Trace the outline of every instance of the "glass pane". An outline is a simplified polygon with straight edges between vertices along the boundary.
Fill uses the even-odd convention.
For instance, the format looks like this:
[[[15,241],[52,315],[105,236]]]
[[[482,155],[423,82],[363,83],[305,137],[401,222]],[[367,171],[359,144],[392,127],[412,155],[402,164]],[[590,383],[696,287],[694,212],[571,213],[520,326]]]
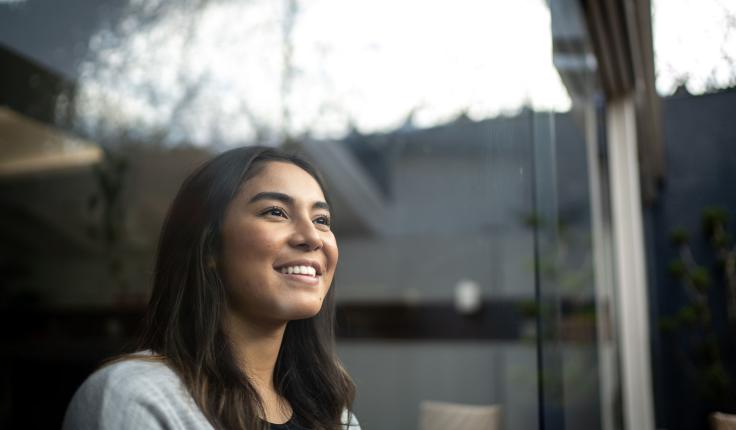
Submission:
[[[573,100],[571,112],[538,117],[537,161],[536,200],[540,218],[539,241],[539,277],[540,317],[541,398],[544,426],[552,429],[622,428],[618,368],[618,351],[613,318],[615,314],[613,292],[610,209],[608,199],[608,175],[605,149],[604,99],[598,82],[597,65],[590,46],[579,2],[567,0],[550,1],[554,62]]]
[[[336,275],[344,312],[342,326],[345,337],[339,346],[343,359],[361,387],[357,408],[370,425],[379,428],[416,428],[421,419],[422,402],[431,401],[500,406],[506,428],[537,428],[537,365],[534,304],[534,232],[529,223],[532,216],[532,112],[526,111],[514,116],[475,121],[462,119],[437,127],[397,132],[378,136],[356,136],[348,140],[348,148],[354,145],[375,155],[367,159],[385,167],[387,198],[376,212],[357,211],[380,221],[374,230],[341,237],[341,265]],[[347,206],[359,207],[366,199],[354,192],[346,194]],[[329,142],[314,154],[325,152]]]
[[[13,136],[0,161],[0,201],[4,208],[2,259],[8,268],[3,294],[24,330],[14,338],[7,361],[19,374],[45,368],[31,386],[54,379],[58,406],[46,416],[32,414],[33,395],[15,379],[4,383],[18,406],[0,421],[42,427],[56,427],[72,391],[100,360],[130,345],[148,294],[158,232],[167,207],[182,179],[199,163],[228,148],[259,143],[292,149],[308,155],[323,173],[335,203],[335,231],[341,252],[337,275],[339,355],[359,387],[355,410],[364,428],[429,430],[468,405],[504,429],[598,428],[611,421],[616,379],[613,342],[604,335],[607,300],[599,273],[605,272],[605,213],[591,216],[598,204],[590,196],[606,184],[593,184],[589,165],[597,128],[593,59],[589,51],[557,49],[586,36],[567,1],[417,1],[272,0],[104,1],[74,0],[74,7],[53,2],[0,2],[0,74],[8,89],[0,94],[0,140]]]

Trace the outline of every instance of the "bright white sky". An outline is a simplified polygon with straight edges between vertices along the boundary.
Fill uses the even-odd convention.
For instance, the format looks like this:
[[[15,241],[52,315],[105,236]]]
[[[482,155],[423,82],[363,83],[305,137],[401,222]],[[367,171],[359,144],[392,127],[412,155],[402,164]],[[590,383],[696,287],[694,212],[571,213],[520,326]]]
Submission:
[[[736,85],[736,0],[653,0],[652,10],[657,77],[656,85],[660,94],[670,95],[681,82],[687,81],[687,88],[691,93],[698,94],[705,92],[709,87],[718,88]]]
[[[464,111],[474,119],[516,112],[526,103],[537,109],[567,110],[571,103],[552,63],[549,13],[544,0],[454,0],[438,1],[416,0],[301,0],[293,26],[293,72],[285,102],[292,117],[287,127],[292,134],[310,133],[316,137],[342,136],[352,125],[364,133],[390,130],[402,124],[412,110],[417,128],[450,121]],[[115,34],[101,31],[90,43],[95,56],[83,66],[81,78],[88,127],[105,129],[117,126],[142,130],[163,126],[173,130],[167,140],[176,141],[186,136],[200,143],[216,140],[238,143],[253,137],[259,129],[275,139],[284,127],[282,111],[283,25],[285,1],[254,0],[231,2],[213,2],[192,22],[190,13],[168,13],[152,27],[141,30],[132,15]],[[175,104],[186,94],[187,103],[177,110]],[[188,37],[184,30],[190,21],[194,32]],[[144,2],[133,1],[131,8],[144,7]]]
[[[292,71],[286,91],[283,87],[283,28],[286,0],[213,1],[200,13],[172,9],[153,25],[142,29],[136,19],[151,0],[130,0],[131,14],[116,31],[100,31],[89,44],[95,55],[81,67],[83,125],[102,134],[120,127],[145,134],[156,128],[168,130],[167,142],[189,140],[202,145],[215,141],[237,145],[255,139],[281,139],[284,128],[296,136],[307,132],[316,137],[340,137],[353,126],[365,133],[388,131],[401,125],[412,111],[414,126],[424,127],[446,122],[465,112],[475,120],[518,111],[525,104],[539,110],[568,110],[571,102],[552,63],[549,10],[544,0],[370,0],[300,0],[292,32]],[[728,40],[731,57],[736,59],[734,31],[727,33],[719,13],[719,0],[654,0],[658,87],[662,93],[670,93],[684,72],[689,74],[692,92],[702,91],[707,76],[716,66],[716,82],[727,82],[728,69],[719,62],[720,40]],[[292,118],[285,124],[283,117],[284,105]],[[736,2],[730,1],[729,9],[736,12]]]

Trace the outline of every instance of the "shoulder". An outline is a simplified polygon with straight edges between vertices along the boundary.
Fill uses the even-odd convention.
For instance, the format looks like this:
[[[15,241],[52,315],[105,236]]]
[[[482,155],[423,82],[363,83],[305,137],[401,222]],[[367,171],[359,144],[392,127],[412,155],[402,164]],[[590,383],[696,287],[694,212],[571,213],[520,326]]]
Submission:
[[[176,390],[180,383],[178,376],[162,361],[154,361],[148,358],[131,357],[104,366],[98,369],[84,381],[76,393],[82,396],[95,398],[99,395],[114,396],[123,396],[127,398],[144,398],[158,395],[166,391]]]
[[[64,421],[64,429],[82,428],[99,429],[146,428],[164,428],[171,419],[181,420],[182,412],[197,408],[176,373],[163,362],[140,357],[132,357],[102,367],[87,378],[75,393],[68,407]],[[189,415],[199,415],[194,411],[189,411]]]
[[[345,408],[342,414],[341,421],[343,425],[343,430],[361,430],[360,425],[356,417],[353,412]]]

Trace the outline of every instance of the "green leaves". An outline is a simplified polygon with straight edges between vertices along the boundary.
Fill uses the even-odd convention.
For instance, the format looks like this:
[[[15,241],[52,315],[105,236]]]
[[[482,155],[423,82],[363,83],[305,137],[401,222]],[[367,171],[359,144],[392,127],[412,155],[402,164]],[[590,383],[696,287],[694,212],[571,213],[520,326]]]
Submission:
[[[676,279],[683,279],[687,273],[687,269],[686,264],[681,259],[675,259],[670,262],[668,269],[669,273]]]
[[[685,229],[681,228],[678,228],[673,230],[670,236],[671,243],[676,247],[687,245],[689,241],[689,235]]]
[[[728,221],[728,213],[723,209],[719,207],[710,207],[703,209],[701,219],[703,231],[708,238],[716,228],[724,228]]]
[[[690,281],[695,288],[702,292],[708,289],[711,283],[710,275],[706,268],[700,266],[696,266],[688,275]]]
[[[702,210],[701,225],[704,238],[711,245],[712,258],[705,257],[700,265],[692,251],[700,248],[698,243],[691,243],[691,237],[685,229],[679,228],[672,231],[670,238],[672,245],[677,251],[677,257],[668,263],[668,272],[683,287],[688,301],[673,315],[659,318],[659,330],[670,335],[683,350],[682,359],[687,362],[685,368],[695,369],[694,379],[700,396],[709,400],[733,398],[733,383],[724,364],[721,347],[724,343],[714,325],[712,307],[723,305],[712,301],[711,287],[723,287],[731,304],[736,293],[736,255],[736,250],[728,230],[728,213],[720,207],[709,207]]]

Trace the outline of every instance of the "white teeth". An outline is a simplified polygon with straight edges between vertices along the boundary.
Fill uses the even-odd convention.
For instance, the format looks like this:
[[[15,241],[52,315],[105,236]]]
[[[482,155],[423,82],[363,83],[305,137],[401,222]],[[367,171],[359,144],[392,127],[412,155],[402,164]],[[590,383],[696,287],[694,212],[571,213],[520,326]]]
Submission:
[[[288,267],[283,267],[280,269],[281,273],[286,274],[301,274],[313,276],[316,276],[316,269],[310,266],[292,266]]]

